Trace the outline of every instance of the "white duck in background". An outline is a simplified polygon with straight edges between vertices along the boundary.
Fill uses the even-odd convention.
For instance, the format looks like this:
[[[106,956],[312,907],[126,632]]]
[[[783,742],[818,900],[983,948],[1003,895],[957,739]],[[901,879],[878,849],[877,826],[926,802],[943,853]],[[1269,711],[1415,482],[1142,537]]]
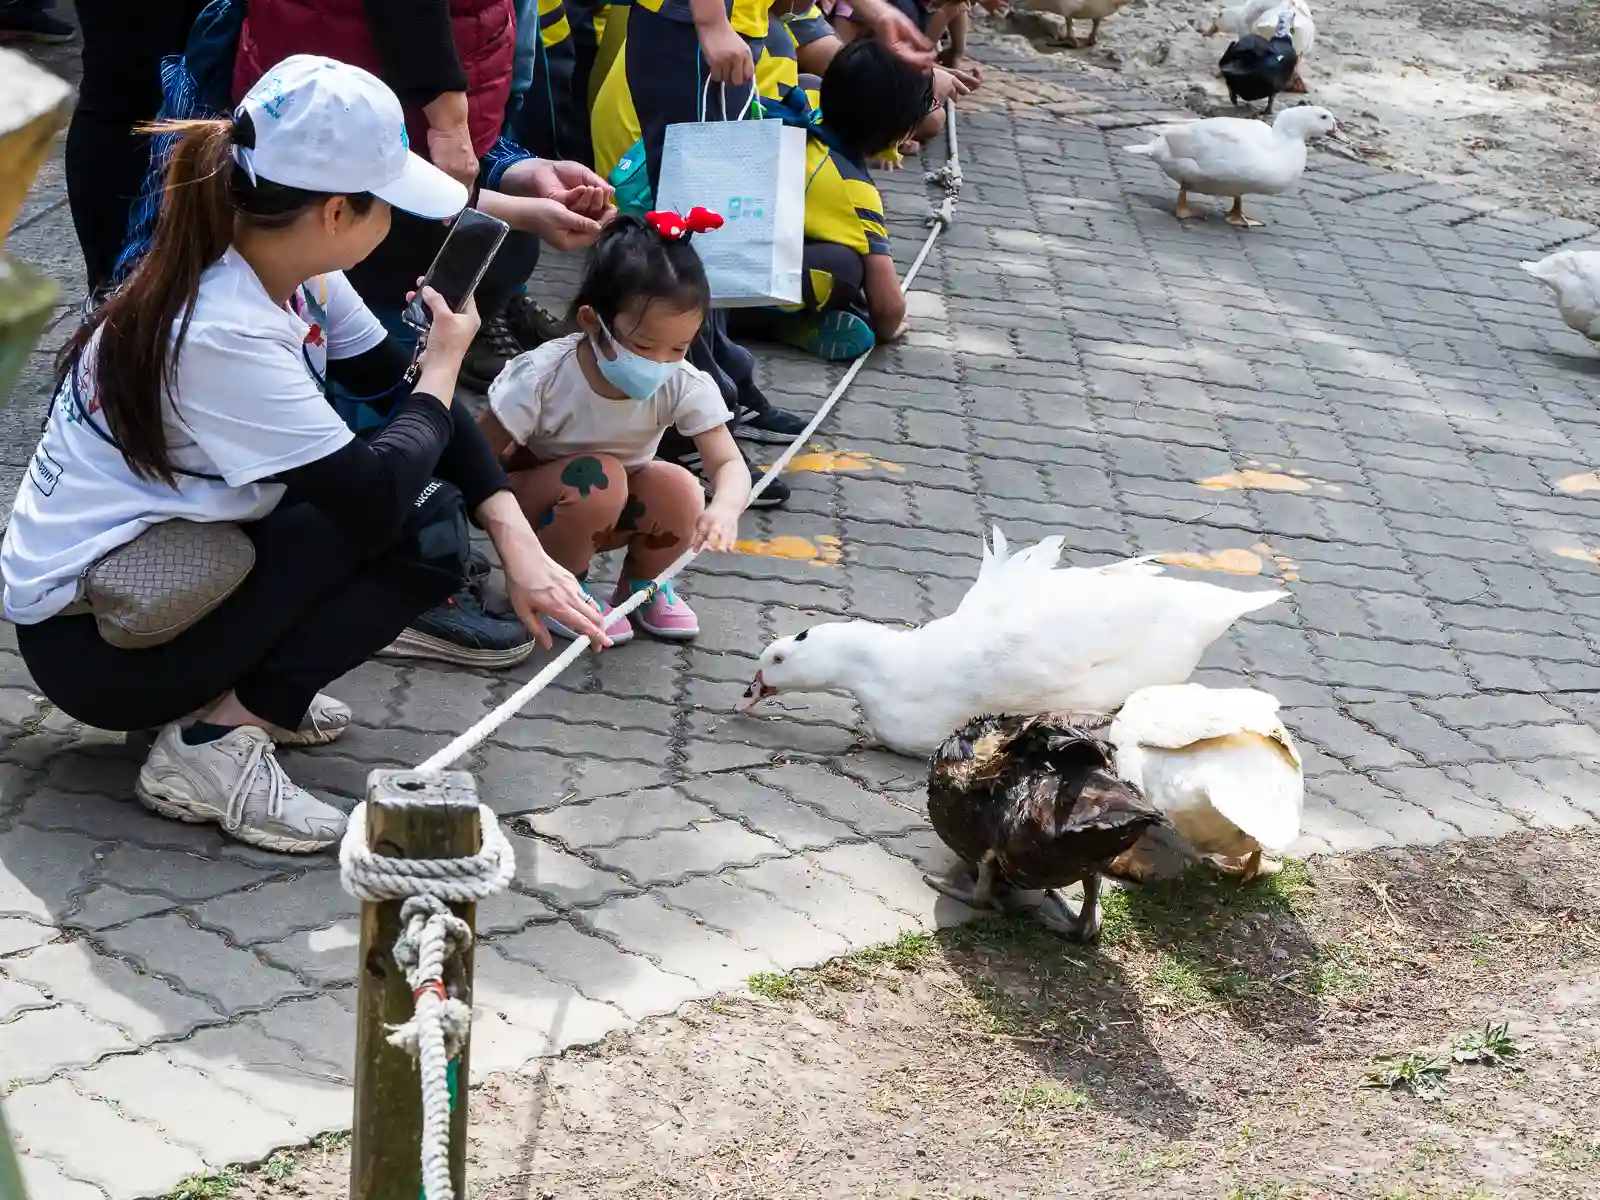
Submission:
[[[1146,144],[1125,147],[1129,153],[1149,157],[1180,186],[1174,215],[1184,220],[1194,215],[1188,204],[1189,191],[1234,199],[1227,221],[1242,229],[1263,224],[1244,215],[1241,202],[1245,195],[1282,193],[1298,180],[1307,163],[1307,139],[1318,137],[1344,138],[1332,113],[1324,107],[1300,106],[1280,112],[1270,126],[1255,120],[1226,117],[1208,118],[1181,124],[1155,127],[1156,138]]]
[[[1272,695],[1253,689],[1215,689],[1195,684],[1149,687],[1131,695],[1114,718],[1107,736],[1114,748],[1118,777],[1141,788],[1150,804],[1213,866],[1244,881],[1279,870],[1282,865],[1262,856],[1284,851],[1299,836],[1304,792],[1301,758],[1278,715],[1279,703]],[[1120,860],[1113,872],[1138,876],[1136,849]]]
[[[792,692],[835,692],[855,698],[875,739],[894,751],[925,758],[972,718],[995,712],[1023,716],[1040,713],[1111,714],[1138,689],[1187,680],[1208,647],[1242,616],[1267,606],[1287,595],[1279,590],[1245,592],[1205,583],[1168,578],[1146,557],[1093,568],[1056,569],[1065,539],[1054,536],[1013,555],[996,528],[992,550],[985,544],[979,576],[954,613],[913,630],[856,621],[823,624],[768,645],[739,709],[747,711],[774,694]]]
[[[1095,45],[1102,22],[1123,8],[1130,0],[1017,0],[1022,7],[1040,12],[1057,14],[1065,20],[1064,34],[1050,45],[1072,48],[1087,48]],[[1074,34],[1074,22],[1087,19],[1092,24],[1087,39],[1080,40]]]
[[[1286,12],[1293,17],[1289,34],[1302,68],[1315,43],[1316,29],[1311,9],[1306,0],[1246,0],[1245,3],[1223,8],[1216,13],[1209,26],[1200,31],[1206,36],[1224,32],[1236,40],[1250,34],[1271,40]],[[1298,67],[1287,91],[1304,94],[1306,89]]]
[[[1562,317],[1569,326],[1587,338],[1600,340],[1600,252],[1563,250],[1536,262],[1521,262],[1523,269],[1549,286],[1555,293]]]

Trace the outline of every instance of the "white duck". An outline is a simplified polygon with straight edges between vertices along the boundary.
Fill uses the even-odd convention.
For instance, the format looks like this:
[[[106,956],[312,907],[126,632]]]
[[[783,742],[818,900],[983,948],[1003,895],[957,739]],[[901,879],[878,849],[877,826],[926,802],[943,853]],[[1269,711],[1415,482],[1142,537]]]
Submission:
[[[1315,43],[1316,28],[1310,5],[1304,0],[1246,0],[1245,3],[1223,8],[1216,13],[1208,27],[1201,30],[1205,37],[1224,32],[1236,40],[1251,33],[1269,40],[1274,36],[1285,14],[1293,16],[1289,34],[1300,63],[1304,64]],[[1306,89],[1297,67],[1294,79],[1286,90],[1303,94]]]
[[[876,739],[895,752],[929,757],[953,731],[979,715],[1001,713],[1019,716],[1048,712],[1109,715],[1141,687],[1187,680],[1207,648],[1241,616],[1270,605],[1287,594],[1281,591],[1242,592],[1210,584],[1161,577],[1161,567],[1141,557],[1096,568],[1056,569],[1065,539],[1054,536],[1011,556],[997,528],[992,551],[986,544],[979,576],[954,613],[916,629],[900,629],[859,621],[823,624],[768,645],[739,709],[744,711],[781,692],[836,692],[854,697]]]
[[[1303,173],[1307,158],[1306,139],[1323,136],[1344,139],[1332,112],[1319,106],[1300,106],[1280,112],[1270,126],[1255,120],[1226,117],[1208,118],[1181,124],[1155,127],[1156,138],[1147,144],[1126,147],[1127,152],[1151,158],[1180,188],[1174,215],[1184,220],[1194,215],[1188,204],[1189,191],[1235,199],[1226,220],[1242,229],[1262,224],[1243,214],[1242,197],[1248,194],[1276,195],[1288,189]]]
[[[1555,293],[1559,309],[1566,323],[1576,331],[1591,339],[1600,340],[1600,252],[1564,250],[1556,252],[1537,262],[1521,262],[1522,269],[1547,284]]]
[[[1115,750],[1117,774],[1123,781],[1135,784],[1183,837],[1217,869],[1245,880],[1278,871],[1282,864],[1263,858],[1263,852],[1281,853],[1299,836],[1304,790],[1300,757],[1278,715],[1278,700],[1255,689],[1214,689],[1195,684],[1149,687],[1131,695],[1111,723],[1108,738]],[[1119,861],[1117,873],[1139,875]]]

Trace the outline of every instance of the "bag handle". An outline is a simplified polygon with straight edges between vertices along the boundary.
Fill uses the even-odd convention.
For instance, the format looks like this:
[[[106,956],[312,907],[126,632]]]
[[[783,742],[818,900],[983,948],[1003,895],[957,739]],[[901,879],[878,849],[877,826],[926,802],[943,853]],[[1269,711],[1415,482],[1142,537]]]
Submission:
[[[743,121],[747,116],[756,97],[757,89],[754,79],[752,79],[749,92],[743,108],[734,120]],[[718,81],[708,78],[703,91],[699,119],[701,123],[705,123],[711,86]],[[727,84],[721,83],[721,104],[722,118],[724,122],[729,120],[726,102]]]

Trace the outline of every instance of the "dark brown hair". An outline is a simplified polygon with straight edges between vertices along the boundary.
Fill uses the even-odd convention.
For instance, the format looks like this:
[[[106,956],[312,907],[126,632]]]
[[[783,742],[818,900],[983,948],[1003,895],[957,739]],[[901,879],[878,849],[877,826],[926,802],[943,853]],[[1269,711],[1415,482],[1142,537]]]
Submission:
[[[57,392],[74,375],[97,330],[101,335],[94,349],[94,395],[112,439],[136,477],[174,485],[176,473],[167,443],[163,414],[203,273],[227,252],[239,223],[259,228],[285,228],[311,207],[332,196],[251,178],[234,164],[234,145],[253,146],[254,132],[248,115],[235,120],[165,121],[140,129],[147,134],[177,136],[165,170],[161,208],[150,246],[126,280],[102,300],[63,347],[55,364]],[[365,194],[348,197],[358,216],[370,210],[374,197]]]

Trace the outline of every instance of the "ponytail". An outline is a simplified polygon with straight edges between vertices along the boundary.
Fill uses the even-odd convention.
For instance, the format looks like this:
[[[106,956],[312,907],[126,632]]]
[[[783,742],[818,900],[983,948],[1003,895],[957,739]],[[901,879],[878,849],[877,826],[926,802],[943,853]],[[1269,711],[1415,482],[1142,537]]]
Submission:
[[[204,272],[223,257],[233,241],[237,222],[263,228],[283,228],[293,223],[307,208],[331,196],[252,179],[235,165],[234,145],[254,146],[254,130],[247,113],[232,120],[163,121],[140,129],[142,133],[178,135],[164,172],[161,208],[151,244],[125,281],[110,293],[64,345],[55,364],[57,393],[74,376],[97,331],[101,334],[94,348],[94,396],[83,401],[101,412],[110,435],[136,477],[175,486],[176,474],[166,436],[164,408],[174,386],[177,364]],[[366,214],[374,200],[369,194],[348,197],[357,216]]]

